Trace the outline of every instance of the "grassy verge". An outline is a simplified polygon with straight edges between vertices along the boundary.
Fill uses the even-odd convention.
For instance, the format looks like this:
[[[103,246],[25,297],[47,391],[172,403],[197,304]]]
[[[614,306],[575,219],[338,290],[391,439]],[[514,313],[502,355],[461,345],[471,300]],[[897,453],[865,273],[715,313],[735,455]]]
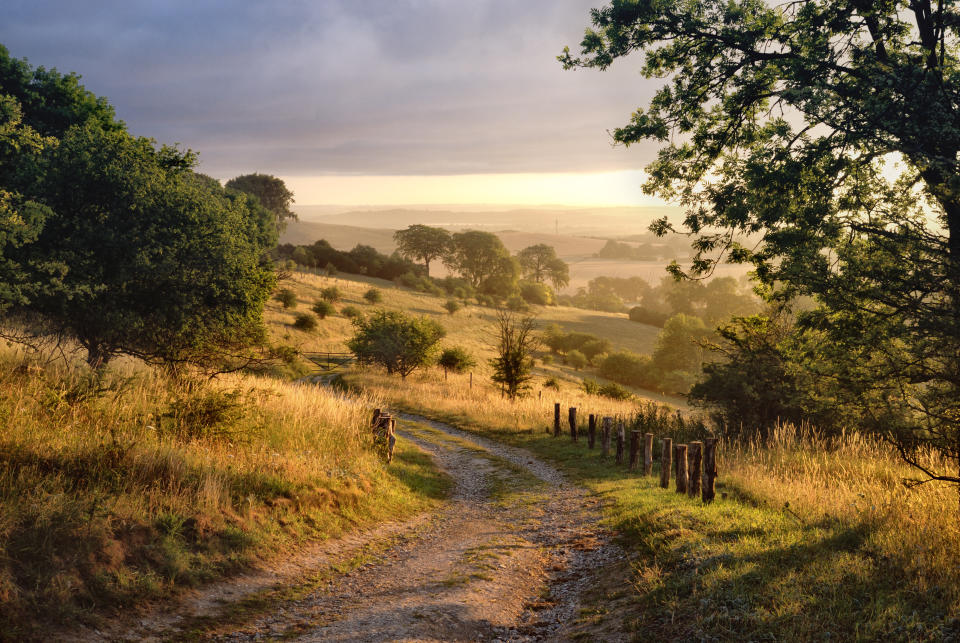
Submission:
[[[95,619],[104,608],[120,608],[147,599],[166,598],[181,588],[213,580],[311,540],[328,538],[373,522],[408,516],[433,506],[445,495],[445,479],[419,450],[402,448],[395,463],[386,469],[369,450],[368,412],[378,400],[344,397],[313,387],[239,375],[204,384],[169,380],[156,371],[123,363],[100,378],[61,363],[43,365],[11,351],[0,353],[0,587],[0,639],[30,634],[37,626]]]
[[[551,403],[529,399],[515,404],[492,395],[476,401],[460,390],[443,390],[443,382],[406,384],[371,373],[353,375],[347,380],[382,397],[387,403],[527,448],[561,466],[573,479],[607,498],[606,521],[620,534],[630,559],[622,577],[617,610],[606,610],[603,603],[612,596],[607,586],[584,611],[584,621],[622,620],[638,639],[849,640],[945,640],[960,637],[960,531],[957,524],[955,492],[947,487],[905,488],[900,481],[911,474],[885,447],[854,435],[830,440],[785,429],[763,444],[723,445],[719,461],[721,498],[709,506],[657,486],[657,479],[630,474],[568,438],[552,439],[544,431],[552,416]],[[594,400],[563,402],[602,414],[623,412],[620,405]]]

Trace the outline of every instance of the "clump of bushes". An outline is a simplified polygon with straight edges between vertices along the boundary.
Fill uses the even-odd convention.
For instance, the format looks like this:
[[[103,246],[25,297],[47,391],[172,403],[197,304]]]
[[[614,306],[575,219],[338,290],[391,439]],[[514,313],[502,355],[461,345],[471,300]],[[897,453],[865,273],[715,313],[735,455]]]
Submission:
[[[662,328],[670,315],[664,313],[649,309],[642,306],[637,306],[630,309],[628,314],[631,321],[656,326]]]
[[[588,361],[585,355],[578,350],[575,349],[570,351],[566,354],[566,363],[575,369],[580,370],[588,365]]]
[[[535,282],[526,281],[519,284],[519,296],[526,302],[530,304],[546,306],[555,303],[553,292],[546,284]]]
[[[328,316],[332,316],[335,312],[334,306],[329,302],[325,300],[320,300],[313,305],[312,310],[320,319],[324,319]]]
[[[317,319],[313,314],[307,313],[298,313],[292,326],[300,330],[309,331],[316,329],[317,325]]]
[[[383,298],[382,293],[379,289],[375,288],[371,288],[365,292],[363,296],[365,300],[372,304],[380,303]]]
[[[550,388],[555,390],[559,390],[560,386],[558,381],[556,377],[551,377],[544,381],[543,388]]]
[[[525,312],[530,309],[528,304],[520,295],[511,295],[506,302],[506,307],[510,310],[516,312]]]
[[[445,294],[444,289],[437,285],[434,280],[427,276],[415,273],[411,271],[398,276],[394,281],[399,285],[416,291],[434,295],[441,296]]]
[[[450,371],[457,373],[462,373],[475,366],[476,362],[472,355],[467,351],[460,347],[451,347],[443,350],[437,362],[437,364],[443,368],[445,372]]]
[[[445,302],[443,306],[447,311],[451,315],[452,315],[462,308],[461,304],[457,300],[451,299]]]
[[[347,305],[342,308],[340,312],[345,317],[351,318],[355,318],[362,317],[363,314],[361,310],[355,306]]]
[[[320,295],[321,299],[328,302],[334,303],[340,300],[343,296],[343,292],[336,286],[331,286],[321,290]]]
[[[611,398],[617,400],[627,400],[633,397],[631,393],[618,384],[614,383],[600,384],[594,380],[590,379],[584,379],[581,384],[581,388],[589,395],[596,395]]]
[[[293,290],[287,288],[282,288],[273,297],[282,304],[285,309],[292,309],[297,307],[297,297]]]

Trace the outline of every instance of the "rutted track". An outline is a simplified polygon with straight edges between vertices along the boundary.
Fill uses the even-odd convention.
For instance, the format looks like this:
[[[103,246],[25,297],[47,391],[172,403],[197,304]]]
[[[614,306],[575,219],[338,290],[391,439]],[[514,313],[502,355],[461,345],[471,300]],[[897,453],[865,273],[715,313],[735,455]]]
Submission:
[[[622,553],[598,525],[600,500],[566,480],[559,471],[525,452],[422,417],[401,414],[400,435],[428,452],[456,483],[449,503],[435,515],[368,534],[324,543],[315,558],[296,561],[301,569],[328,567],[342,545],[344,551],[368,545],[378,538],[392,538],[390,546],[372,562],[290,600],[280,591],[257,616],[237,627],[235,618],[218,622],[217,613],[229,613],[231,604],[261,588],[283,586],[283,575],[261,577],[260,582],[228,581],[215,591],[204,591],[188,605],[193,615],[207,610],[207,625],[198,630],[189,618],[168,617],[142,623],[137,633],[111,631],[112,639],[177,639],[185,636],[227,641],[259,640],[279,637],[305,641],[466,641],[489,640],[518,641],[567,640],[566,631],[577,615],[581,594],[611,562],[620,560]],[[626,634],[605,630],[603,640],[627,640]]]

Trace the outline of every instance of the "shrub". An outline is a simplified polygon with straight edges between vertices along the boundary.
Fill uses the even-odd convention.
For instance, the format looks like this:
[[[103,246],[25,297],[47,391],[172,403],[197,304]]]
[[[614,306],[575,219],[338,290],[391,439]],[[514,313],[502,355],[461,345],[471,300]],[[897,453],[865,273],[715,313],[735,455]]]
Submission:
[[[584,379],[581,383],[581,387],[583,391],[589,395],[597,395],[599,388],[599,384],[595,380],[589,379]]]
[[[451,315],[452,315],[461,309],[461,304],[455,300],[451,299],[445,302],[443,306],[447,311]]]
[[[322,300],[333,303],[338,301],[343,297],[343,292],[336,286],[331,286],[321,290],[320,295]]]
[[[535,282],[522,282],[519,286],[519,294],[521,298],[529,304],[542,305],[546,306],[554,303],[553,291],[547,285]]]
[[[360,362],[378,364],[386,368],[387,372],[400,374],[404,378],[415,369],[430,364],[433,360],[437,344],[445,334],[445,330],[434,320],[424,317],[415,318],[398,311],[379,310],[366,319],[361,317],[354,319],[353,323],[356,328],[356,333],[347,343],[348,347],[357,357]]]
[[[489,307],[495,307],[497,303],[496,299],[490,295],[481,293],[477,295],[476,299],[478,305]]]
[[[598,392],[599,395],[617,400],[626,400],[634,397],[631,393],[618,384],[614,383],[608,383],[599,387]]]
[[[595,338],[586,341],[578,348],[592,364],[597,356],[604,353],[609,353],[612,349],[612,343],[606,339]]]
[[[362,317],[363,315],[361,310],[355,306],[351,305],[347,305],[342,308],[340,312],[344,317],[353,318],[353,319]]]
[[[580,370],[588,365],[588,361],[585,355],[578,350],[574,349],[567,353],[566,358],[567,363],[575,369]]]
[[[372,304],[380,303],[383,299],[382,293],[379,289],[375,288],[371,288],[365,292],[363,296],[365,300]]]
[[[443,350],[437,362],[445,371],[452,371],[456,373],[462,373],[475,366],[476,362],[472,355],[464,349],[460,347],[451,347]]]
[[[297,307],[297,297],[293,290],[287,288],[282,288],[273,297],[282,304],[285,309],[292,309]]]
[[[652,360],[649,356],[636,354],[624,351],[609,354],[599,365],[599,374],[603,377],[623,384],[641,387],[650,388],[655,386],[656,380]]]
[[[328,276],[334,276],[338,274],[338,270],[336,266],[332,262],[328,262],[324,269]]]
[[[300,330],[309,331],[314,330],[317,326],[317,319],[313,314],[307,313],[300,313],[296,315],[294,323],[293,322],[294,327]]]
[[[506,306],[510,311],[517,312],[524,312],[528,310],[529,306],[525,300],[520,295],[511,295],[506,302]]]
[[[321,320],[328,316],[332,316],[335,312],[334,306],[329,302],[324,300],[320,300],[313,305],[312,310]]]
[[[551,377],[544,381],[543,388],[551,388],[555,390],[559,390],[560,386],[558,381],[555,377]]]
[[[554,360],[553,355],[549,354],[548,354],[541,356],[541,361],[543,365],[548,365],[552,364]]]
[[[630,309],[628,314],[631,321],[655,326],[659,327],[663,327],[668,317],[666,314],[654,311],[641,306],[637,306]]]

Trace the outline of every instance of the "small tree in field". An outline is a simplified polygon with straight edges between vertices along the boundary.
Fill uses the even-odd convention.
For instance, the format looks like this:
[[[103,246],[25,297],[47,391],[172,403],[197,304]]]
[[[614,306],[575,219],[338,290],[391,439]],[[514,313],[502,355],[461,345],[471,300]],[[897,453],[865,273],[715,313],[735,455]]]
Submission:
[[[492,380],[500,385],[504,393],[513,400],[529,388],[533,363],[531,354],[538,344],[538,340],[534,334],[536,318],[532,315],[524,315],[502,308],[497,311],[495,319],[495,349],[498,356],[489,361],[494,370]]]
[[[347,346],[357,357],[361,363],[382,365],[390,374],[397,373],[404,378],[417,368],[431,364],[435,356],[437,343],[445,336],[445,331],[437,322],[425,317],[415,318],[398,311],[388,311],[380,310],[367,317],[358,317],[353,320],[356,331],[354,337],[347,342]]]
[[[274,298],[282,304],[285,309],[292,309],[297,307],[297,297],[293,290],[287,288],[283,288],[274,295]]]
[[[330,302],[323,300],[319,300],[313,305],[312,310],[320,319],[324,319],[328,316],[332,316],[335,312],[335,308]]]
[[[445,375],[448,371],[452,371],[456,373],[462,373],[476,365],[476,361],[471,354],[461,347],[451,347],[443,350],[437,363],[444,369]]]
[[[451,316],[454,314],[461,309],[461,304],[454,299],[450,299],[445,302],[443,306]]]
[[[383,299],[382,293],[378,288],[372,288],[365,292],[363,296],[366,301],[371,304],[381,303]]]

